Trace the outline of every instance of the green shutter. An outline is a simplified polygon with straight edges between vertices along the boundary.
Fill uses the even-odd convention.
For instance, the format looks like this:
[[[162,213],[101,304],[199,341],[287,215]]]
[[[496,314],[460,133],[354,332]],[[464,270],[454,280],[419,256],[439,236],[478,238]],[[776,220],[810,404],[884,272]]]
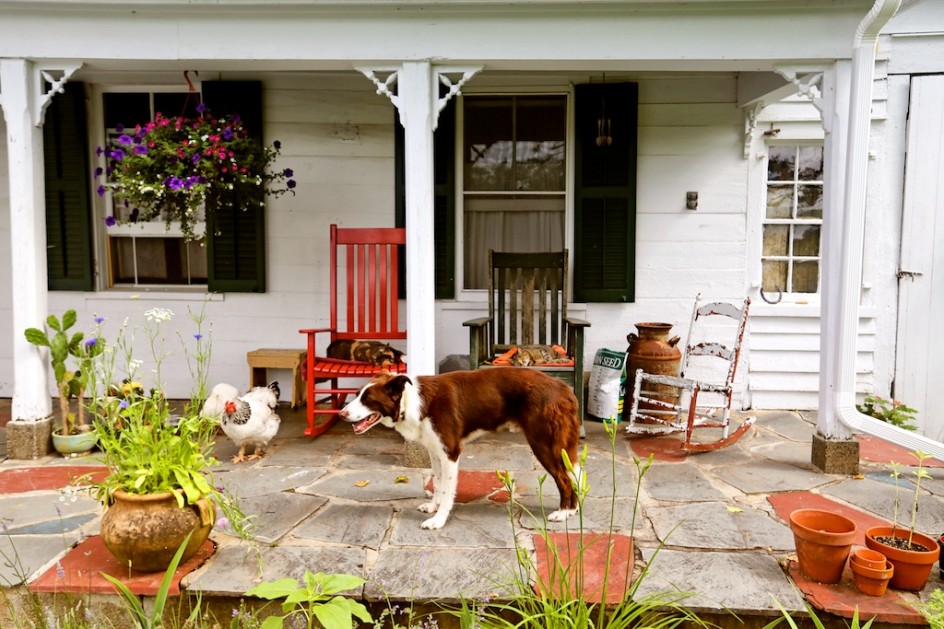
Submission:
[[[632,83],[576,85],[575,119],[576,141],[574,296],[577,302],[632,302],[634,298],[636,153],[638,85]],[[611,142],[598,145],[599,121],[603,112],[612,121]]]
[[[455,136],[455,99],[451,99],[439,114],[438,125],[434,135],[434,233],[435,299],[453,299],[455,295],[455,164],[454,156]],[[397,114],[395,116],[395,226],[405,227],[405,163],[404,131]],[[405,272],[406,266],[401,256],[400,274],[400,287],[404,297],[406,289]]]
[[[250,208],[232,208],[216,213],[207,223],[208,289],[212,292],[266,292],[264,206],[258,205]],[[211,113],[216,116],[239,114],[252,136],[262,142],[262,84],[257,81],[203,81],[202,86],[203,101]]]
[[[90,193],[91,173],[89,165],[85,91],[83,83],[74,82],[64,85],[65,91],[53,97],[46,112],[43,130],[46,216],[46,233],[48,285],[50,290],[74,290],[89,291],[94,289]]]

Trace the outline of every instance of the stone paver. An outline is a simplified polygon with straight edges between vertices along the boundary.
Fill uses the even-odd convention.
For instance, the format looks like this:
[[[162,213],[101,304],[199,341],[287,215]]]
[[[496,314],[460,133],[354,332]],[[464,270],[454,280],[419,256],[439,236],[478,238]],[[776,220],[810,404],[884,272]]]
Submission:
[[[718,477],[746,494],[765,494],[804,489],[821,486],[835,481],[840,477],[827,475],[810,470],[796,467],[792,465],[764,459],[755,459],[750,467],[738,466],[728,467],[722,472],[714,470]]]
[[[469,504],[457,504],[452,511],[449,521],[444,528],[432,531],[421,529],[422,522],[431,516],[415,509],[405,509],[400,513],[390,538],[390,545],[433,548],[438,547],[505,548],[514,548],[514,538],[510,519],[504,505],[477,502]]]
[[[326,473],[325,468],[303,467],[263,467],[237,468],[216,473],[217,484],[222,486],[239,498],[245,498],[293,489],[311,484]]]
[[[742,504],[741,503],[690,503],[666,507],[648,508],[646,513],[653,523],[657,535],[662,542],[672,547],[737,550],[742,549],[764,548],[785,550],[794,548],[794,540],[789,528],[775,521],[766,513]]]
[[[653,464],[645,474],[643,480],[643,487],[648,496],[656,500],[665,501],[686,502],[695,499],[701,501],[721,500],[726,497],[724,493],[718,489],[694,463],[687,462],[672,464]]]
[[[649,594],[688,592],[694,594],[682,600],[681,604],[696,611],[746,613],[777,612],[777,602],[790,612],[805,611],[803,600],[774,557],[759,553],[739,554],[716,552],[695,553],[677,550],[649,548],[642,547],[643,559],[649,564],[649,571],[637,591],[637,598]]]
[[[280,539],[288,532],[327,502],[326,498],[301,494],[284,492],[251,497],[240,500],[240,505],[244,513],[252,518],[253,530],[258,541],[265,543],[273,543]]]
[[[44,566],[63,553],[77,541],[79,536],[77,532],[69,532],[64,534],[44,535],[0,535],[0,587],[14,586],[19,585],[28,579]]]
[[[756,413],[757,417],[757,425],[763,429],[773,432],[778,436],[797,442],[806,443],[808,447],[816,425],[806,421],[796,413],[788,411],[761,411]]]
[[[293,533],[295,537],[306,540],[344,544],[350,546],[361,546],[374,549],[379,549],[391,525],[394,509],[387,505],[329,504],[303,522]]]
[[[418,503],[425,501],[423,485],[423,473],[415,469],[369,469],[343,470],[332,473],[305,487],[298,488],[297,492],[329,496],[359,502],[364,502],[414,499]]]

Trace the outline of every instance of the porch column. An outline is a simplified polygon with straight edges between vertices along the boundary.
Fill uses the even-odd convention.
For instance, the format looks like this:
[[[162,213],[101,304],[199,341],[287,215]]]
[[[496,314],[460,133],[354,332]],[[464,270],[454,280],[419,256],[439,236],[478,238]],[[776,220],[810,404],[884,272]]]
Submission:
[[[33,62],[23,59],[0,59],[0,103],[6,124],[7,138],[12,265],[12,311],[13,329],[8,331],[13,337],[14,391],[12,402],[12,420],[34,422],[50,417],[52,408],[48,385],[47,352],[27,342],[23,332],[28,326],[43,329],[47,311],[47,269],[45,245],[45,212],[41,102],[35,96],[42,86],[38,85],[40,79]]]
[[[434,108],[438,96],[430,61],[403,62],[398,75],[398,109],[404,129],[406,241],[407,321],[407,355],[411,373],[419,375],[435,374],[435,315],[434,198],[433,133],[438,115]]]
[[[480,71],[481,67],[434,66],[427,60],[404,62],[397,67],[357,68],[376,84],[378,93],[386,95],[397,108],[404,131],[406,242],[407,320],[407,354],[410,372],[417,375],[436,374],[435,336],[436,332],[435,309],[434,186],[433,134],[438,124],[438,115],[451,97],[458,95],[463,84]],[[440,97],[440,83],[449,89]],[[378,78],[377,73],[386,73],[385,80]],[[459,76],[454,82],[447,75]]]

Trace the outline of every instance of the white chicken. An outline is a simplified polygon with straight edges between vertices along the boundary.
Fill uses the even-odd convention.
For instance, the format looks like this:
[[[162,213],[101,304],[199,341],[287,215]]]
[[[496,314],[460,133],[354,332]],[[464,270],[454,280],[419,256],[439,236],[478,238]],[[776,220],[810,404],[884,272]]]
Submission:
[[[219,383],[213,387],[202,408],[201,416],[220,420],[225,410],[225,404],[227,400],[236,400],[239,396],[239,391],[235,386],[225,383]]]
[[[277,382],[272,382],[266,387],[255,387],[241,397],[227,400],[224,404],[224,411],[221,418],[221,425],[224,433],[240,447],[238,454],[231,459],[233,463],[262,458],[269,442],[276,434],[280,425],[280,418],[274,411],[277,407],[280,391]],[[253,446],[253,453],[247,457],[245,451],[249,445]]]

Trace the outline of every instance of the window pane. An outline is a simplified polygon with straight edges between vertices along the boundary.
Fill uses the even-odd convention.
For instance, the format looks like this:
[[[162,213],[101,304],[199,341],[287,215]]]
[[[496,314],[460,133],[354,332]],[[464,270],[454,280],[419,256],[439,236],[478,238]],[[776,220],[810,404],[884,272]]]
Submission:
[[[103,98],[104,120],[106,129],[112,129],[119,125],[127,127],[132,127],[137,124],[144,124],[151,119],[150,103],[149,94],[145,93],[104,93]]]
[[[564,247],[564,202],[562,197],[467,197],[464,204],[464,287],[468,289],[487,289],[487,253],[489,249],[510,252],[561,251]]]
[[[823,190],[821,185],[816,184],[814,185],[799,185],[797,191],[798,197],[797,218],[801,218],[822,219],[823,213],[823,201],[822,194]]]
[[[511,98],[490,98],[467,98],[465,103],[464,142],[464,182],[466,190],[490,190],[507,191],[514,190],[513,161],[513,111]]]
[[[793,268],[793,281],[792,292],[803,293],[814,293],[818,292],[819,263],[815,261],[795,261]]]
[[[154,112],[160,112],[169,117],[181,115],[192,118],[197,116],[196,108],[200,101],[199,95],[195,93],[181,92],[159,92],[154,94]]]
[[[820,234],[821,230],[819,225],[798,225],[793,225],[793,256],[819,256],[820,242]]]
[[[823,152],[824,150],[822,146],[799,146],[799,152],[798,179],[804,181],[823,181]]]
[[[789,225],[765,225],[763,233],[763,256],[785,256],[789,253],[788,249]]]
[[[792,218],[793,195],[794,186],[780,186],[770,185],[767,190],[767,209],[766,214],[767,218]]]
[[[110,237],[110,246],[113,282],[117,284],[128,284],[149,285],[160,284],[191,285],[195,284],[202,285],[207,283],[207,269],[206,248],[196,243],[185,243],[181,238],[148,238]],[[135,269],[135,259],[137,259],[137,269]]]
[[[763,276],[762,281],[763,290],[767,292],[786,291],[787,283],[787,261],[764,260],[762,267]]]
[[[771,146],[768,151],[769,155],[768,160],[768,180],[775,181],[794,181],[794,176],[796,153],[796,147],[792,146]]]
[[[564,191],[565,171],[566,101],[564,97],[548,97],[546,98],[519,98],[516,102],[517,107],[515,125],[516,191]]]

